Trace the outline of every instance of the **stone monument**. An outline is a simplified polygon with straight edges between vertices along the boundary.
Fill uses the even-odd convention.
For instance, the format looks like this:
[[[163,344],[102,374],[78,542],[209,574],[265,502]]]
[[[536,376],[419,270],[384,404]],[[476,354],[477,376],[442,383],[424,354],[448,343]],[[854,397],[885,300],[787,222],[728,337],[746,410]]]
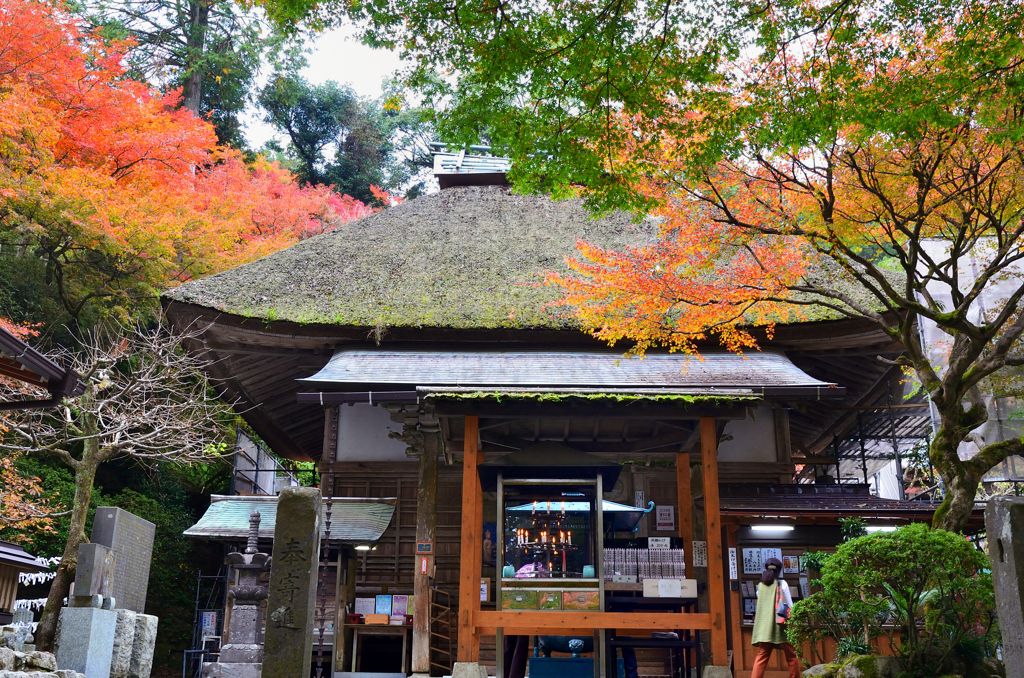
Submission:
[[[111,608],[114,601],[109,595],[112,587],[112,574],[114,559],[110,549],[98,544],[82,544],[79,549],[73,595],[69,597],[70,606],[62,609],[60,613],[57,637],[56,662],[61,668],[85,674],[86,678],[109,678],[118,614]]]
[[[31,652],[36,649],[32,644],[34,640],[32,624],[34,617],[33,613],[30,609],[22,607],[14,610],[11,624],[0,627],[0,647],[4,647],[17,652]]]
[[[85,543],[79,547],[73,595],[69,596],[69,606],[61,610],[56,637],[56,660],[61,669],[85,674],[85,678],[150,678],[158,621],[157,617],[123,609],[114,609],[120,602],[111,593],[117,590],[117,558],[113,549],[97,543]],[[148,560],[146,567],[148,579]]]
[[[124,510],[114,507],[97,507],[90,542],[110,548],[114,555],[113,590],[110,595],[115,598],[118,608],[138,612],[144,612],[156,525]]]
[[[281,491],[278,502],[268,600],[262,668],[262,678],[309,678],[311,666],[313,629],[320,540],[321,495],[319,489],[290,487]]]
[[[228,638],[230,642],[222,646],[218,662],[204,663],[202,672],[203,678],[261,678],[263,647],[258,641],[259,630],[259,602],[268,598],[268,588],[259,584],[260,574],[268,569],[271,563],[269,555],[258,551],[259,512],[254,510],[250,515],[250,526],[245,553],[229,553],[226,560],[238,573],[238,583],[227,593],[232,603]]]
[[[985,513],[986,532],[999,622],[1002,638],[1002,656],[1007,676],[1024,676],[1024,498],[1012,497],[997,497],[988,502]]]

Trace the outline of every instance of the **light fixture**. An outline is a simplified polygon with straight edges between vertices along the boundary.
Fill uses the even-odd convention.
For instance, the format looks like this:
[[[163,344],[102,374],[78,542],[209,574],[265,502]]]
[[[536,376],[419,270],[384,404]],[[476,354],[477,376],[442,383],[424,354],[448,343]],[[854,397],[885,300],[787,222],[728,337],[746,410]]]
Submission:
[[[897,527],[895,526],[881,526],[876,525],[872,526],[866,526],[866,532],[871,533],[880,532],[884,532],[888,533],[896,531]]]
[[[355,546],[355,551],[369,551],[371,550],[371,546],[369,545],[359,545]]]
[[[764,524],[760,525],[752,525],[751,529],[755,531],[778,532],[787,532],[795,530],[795,526],[791,525],[777,524]]]

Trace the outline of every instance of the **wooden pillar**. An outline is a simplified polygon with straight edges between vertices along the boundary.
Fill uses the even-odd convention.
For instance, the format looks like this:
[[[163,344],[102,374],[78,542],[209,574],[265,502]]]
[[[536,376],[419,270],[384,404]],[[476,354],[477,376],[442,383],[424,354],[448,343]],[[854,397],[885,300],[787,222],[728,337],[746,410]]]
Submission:
[[[692,553],[693,545],[693,520],[690,458],[688,452],[676,453],[677,504],[679,536],[683,543],[686,577],[695,578]]]
[[[732,589],[732,580],[729,580],[729,588],[728,592],[729,602],[729,612],[731,636],[731,646],[733,650],[733,672],[746,670],[744,655],[745,645],[743,641],[742,628],[742,591]],[[726,526],[726,546],[731,549],[738,549],[738,525],[730,524]],[[726,572],[729,566],[726,562]]]
[[[719,666],[727,666],[727,638],[725,606],[725,590],[723,574],[723,561],[717,456],[718,452],[718,439],[715,419],[711,417],[703,417],[700,421],[700,427],[704,504],[705,512],[708,567],[708,580],[709,608],[712,622],[711,639],[712,664]]]
[[[457,662],[479,662],[479,636],[474,633],[474,613],[480,610],[479,590],[482,550],[482,491],[478,473],[478,465],[484,460],[478,445],[479,421],[476,415],[465,416],[464,470],[462,494],[462,514],[459,602],[458,643]]]
[[[339,549],[339,555],[337,575],[338,603],[337,607],[338,617],[335,624],[335,644],[333,660],[334,666],[334,671],[345,671],[347,666],[346,659],[350,650],[352,633],[350,628],[346,627],[348,606],[355,603],[355,583],[357,559],[351,547],[346,546]]]
[[[417,489],[416,543],[434,543],[436,527],[438,458],[439,450],[439,426],[430,423],[421,425],[420,430],[423,435],[423,447],[419,459],[419,473]],[[429,556],[427,571],[422,573],[418,553],[414,578],[414,622],[412,638],[412,673],[427,676],[430,670],[430,621],[431,601],[430,580],[433,575],[433,561],[436,555]]]

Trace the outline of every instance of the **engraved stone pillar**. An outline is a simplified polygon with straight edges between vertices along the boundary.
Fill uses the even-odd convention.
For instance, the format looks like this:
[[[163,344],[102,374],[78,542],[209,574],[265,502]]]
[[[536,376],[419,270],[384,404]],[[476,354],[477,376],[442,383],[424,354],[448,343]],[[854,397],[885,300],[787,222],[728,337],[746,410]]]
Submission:
[[[285,488],[279,495],[268,600],[262,671],[263,678],[306,678],[310,675],[320,537],[321,493],[317,488]]]
[[[988,501],[985,513],[985,519],[999,624],[1002,636],[1002,654],[1007,676],[1024,676],[1024,498],[1008,497],[999,497]]]

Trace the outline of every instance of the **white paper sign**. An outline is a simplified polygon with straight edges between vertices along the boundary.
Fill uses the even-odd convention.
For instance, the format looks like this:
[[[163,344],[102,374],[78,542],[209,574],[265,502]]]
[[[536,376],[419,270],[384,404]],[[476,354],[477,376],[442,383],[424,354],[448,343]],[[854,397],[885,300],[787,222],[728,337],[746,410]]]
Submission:
[[[634,507],[639,508],[646,508],[646,505],[644,501],[644,492],[639,490],[634,492]]]
[[[729,574],[730,580],[738,580],[738,573],[737,552],[737,548],[728,548],[729,570]]]
[[[670,505],[666,506],[656,506],[656,529],[660,531],[665,530],[675,530],[674,511],[674,507]]]
[[[217,611],[203,611],[201,615],[201,627],[203,636],[212,636],[216,635],[217,619]]]
[[[356,598],[354,608],[354,612],[360,614],[374,614],[375,610],[375,598]]]
[[[701,541],[693,540],[693,557],[694,567],[707,567],[707,545],[706,541]]]
[[[762,548],[762,568],[764,563],[766,563],[769,558],[775,558],[782,562],[782,550],[778,548]]]
[[[810,596],[809,585],[809,577],[803,575],[799,577],[799,585],[801,593],[801,597],[806,598]]]
[[[743,574],[759,574],[763,571],[762,549],[756,548],[742,548],[743,568]]]
[[[654,550],[669,549],[671,548],[671,538],[667,537],[648,537],[648,549]]]
[[[681,597],[681,583],[679,579],[658,579],[658,597],[670,597],[677,598]]]

